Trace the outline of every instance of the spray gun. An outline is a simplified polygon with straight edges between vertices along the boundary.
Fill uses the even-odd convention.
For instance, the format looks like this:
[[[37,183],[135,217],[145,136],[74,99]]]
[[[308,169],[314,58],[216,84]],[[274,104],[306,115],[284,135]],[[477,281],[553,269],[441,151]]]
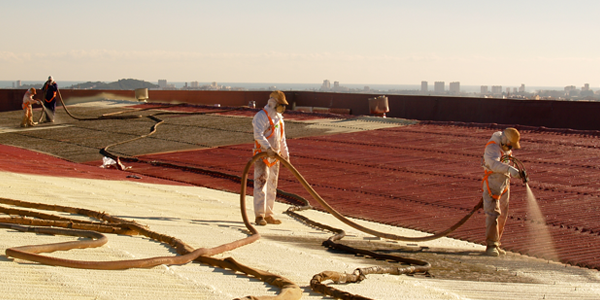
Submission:
[[[519,171],[520,176],[523,182],[523,184],[527,184],[529,182],[529,178],[526,170],[525,169],[524,164],[518,159],[512,156],[507,156],[507,158],[511,161],[512,161],[515,166]]]

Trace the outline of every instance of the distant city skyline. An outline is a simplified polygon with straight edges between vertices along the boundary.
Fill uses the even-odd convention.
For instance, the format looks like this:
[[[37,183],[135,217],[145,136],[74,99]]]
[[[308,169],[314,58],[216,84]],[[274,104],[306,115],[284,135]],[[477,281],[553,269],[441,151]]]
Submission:
[[[177,88],[182,88],[187,84],[190,88],[202,85],[221,84],[235,84],[255,87],[260,86],[266,87],[274,85],[295,86],[311,86],[316,89],[322,87],[325,80],[329,81],[332,88],[336,81],[338,85],[351,86],[354,88],[369,86],[383,86],[391,88],[398,88],[418,90],[423,90],[423,82],[427,83],[428,91],[435,91],[434,82],[424,80],[414,83],[385,84],[377,83],[372,84],[366,83],[346,83],[335,80],[331,80],[325,79],[320,82],[300,83],[270,82],[222,82],[210,81],[202,82],[197,80],[179,81],[173,81],[166,79],[149,80],[138,78],[132,78],[137,80],[141,80],[155,84],[159,86],[164,85]],[[459,91],[478,91],[485,86],[490,89],[494,86],[514,88],[520,89],[526,87],[529,93],[541,89],[552,89],[561,90],[574,87],[578,89],[584,88],[596,91],[600,91],[600,86],[594,87],[588,83],[584,83],[572,85],[572,84],[560,86],[534,86],[523,83],[515,86],[483,84],[481,85],[465,85],[458,81],[449,82],[443,81],[436,81],[444,85],[443,91],[449,91],[449,83],[454,83]],[[38,80],[0,80],[0,88],[11,88],[16,86],[20,81],[22,85],[33,84],[41,84],[46,81],[46,78]],[[58,83],[64,87],[76,84],[90,82],[95,82],[88,80],[71,80],[61,81],[57,80]],[[115,80],[101,81],[106,83],[119,81],[118,80],[126,78],[113,79]]]
[[[99,2],[54,0],[50,6],[46,0],[4,1],[0,13],[0,27],[3,31],[3,46],[0,50],[0,81],[41,80],[52,74],[58,81],[113,81],[123,78],[134,78],[154,82],[161,78],[173,82],[187,82],[320,83],[324,78],[346,84],[417,84],[426,79],[433,86],[434,81],[459,82],[463,86],[544,86],[561,87],[589,83],[592,89],[600,89],[600,77],[596,74],[600,67],[600,39],[596,38],[596,29],[600,27],[600,1],[513,1],[494,2],[465,0],[397,1],[303,1],[297,2],[267,1],[208,1],[108,0]]]
[[[459,81],[455,81],[447,83],[443,81],[437,81],[430,85],[428,81],[421,81],[420,84],[346,84],[326,79],[320,84],[316,83],[259,83],[237,82],[202,82],[196,81],[174,82],[164,79],[159,79],[155,81],[138,79],[134,79],[156,84],[159,89],[245,89],[251,90],[256,89],[312,90],[329,91],[334,91],[341,92],[350,90],[354,92],[383,91],[397,91],[401,90],[406,91],[410,90],[419,91],[423,94],[439,94],[455,95],[469,93],[491,94],[512,93],[534,93],[541,90],[566,91],[578,91],[589,92],[600,96],[600,88],[594,89],[589,83],[585,83],[580,86],[570,85],[558,87],[541,86],[529,86],[523,83],[518,86],[486,85],[462,85]],[[20,80],[12,81],[4,81],[0,80],[0,88],[19,88],[20,86],[41,85],[45,80],[25,81]],[[86,83],[94,83],[90,81],[62,81],[58,84],[66,88],[71,86]],[[104,83],[117,82],[115,81],[110,81]],[[120,81],[125,78],[117,80]]]

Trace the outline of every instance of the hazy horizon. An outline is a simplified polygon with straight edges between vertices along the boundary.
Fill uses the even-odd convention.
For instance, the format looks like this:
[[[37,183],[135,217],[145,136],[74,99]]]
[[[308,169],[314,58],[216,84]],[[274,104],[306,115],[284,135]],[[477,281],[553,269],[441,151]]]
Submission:
[[[0,26],[3,30],[3,46],[0,52],[0,81],[43,79],[52,74],[59,82],[88,77],[93,81],[113,82],[121,78],[166,79],[170,82],[249,82],[258,83],[285,82],[308,84],[326,79],[348,85],[352,84],[369,85],[418,84],[422,81],[460,82],[462,86],[500,85],[505,87],[532,86],[562,87],[572,85],[579,87],[588,82],[593,90],[600,88],[600,82],[596,70],[600,69],[600,39],[595,37],[595,30],[600,27],[600,1],[584,0],[575,2],[534,0],[493,2],[465,0],[397,1],[316,1],[286,2],[269,0],[255,1],[226,0],[210,1],[107,0],[102,2],[65,0],[33,0],[29,1],[5,1],[0,12]]]
[[[257,89],[261,88],[266,89],[275,85],[277,89],[286,90],[294,89],[295,90],[301,90],[313,88],[317,89],[321,87],[322,83],[301,83],[251,82],[217,82],[217,84],[225,86]],[[365,86],[375,90],[381,90],[385,91],[393,89],[404,90],[421,90],[420,82],[416,84],[355,84],[351,83],[345,84],[341,82],[340,86],[355,89],[361,89]],[[529,86],[525,85],[526,91],[530,92],[542,90],[563,90],[565,86]],[[81,81],[63,81],[57,80],[58,86],[63,88],[82,83],[89,82],[89,80]],[[481,85],[461,85],[461,92],[479,92]],[[12,88],[12,84],[16,81],[10,81],[0,80],[0,88]],[[172,84],[177,88],[183,88],[186,82],[190,86],[191,81],[174,82],[168,81],[168,84]],[[34,81],[21,80],[21,84],[43,84],[46,80],[32,80]],[[433,92],[433,83],[429,81],[429,91]],[[504,90],[506,87],[516,88],[521,87],[520,86],[502,86]],[[154,84],[158,84],[158,80],[155,81],[143,80]],[[213,82],[199,82],[200,86]],[[111,81],[105,81],[105,83],[116,82],[116,79]],[[446,83],[446,91],[449,87],[447,81]],[[491,84],[487,86],[491,89]],[[578,89],[582,86],[576,86]]]

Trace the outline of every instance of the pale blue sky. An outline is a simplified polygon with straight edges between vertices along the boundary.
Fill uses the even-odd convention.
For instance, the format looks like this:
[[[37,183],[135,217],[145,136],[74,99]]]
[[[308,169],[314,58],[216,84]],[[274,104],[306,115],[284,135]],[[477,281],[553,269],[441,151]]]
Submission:
[[[159,78],[173,82],[191,82],[321,83],[325,79],[351,84],[418,84],[422,81],[460,81],[461,85],[558,86],[590,84],[593,89],[600,89],[600,1],[468,1],[464,0],[442,1],[226,1],[139,1],[135,0],[73,1],[13,1],[1,0],[0,27],[3,33],[0,51],[0,80],[43,80],[51,74],[59,81],[115,81],[122,78],[133,78],[156,82]]]

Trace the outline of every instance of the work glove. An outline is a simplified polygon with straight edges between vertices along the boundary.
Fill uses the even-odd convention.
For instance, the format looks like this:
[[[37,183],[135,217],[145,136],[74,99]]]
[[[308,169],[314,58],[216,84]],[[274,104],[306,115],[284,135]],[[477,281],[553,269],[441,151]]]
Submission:
[[[509,166],[509,172],[511,176],[511,177],[516,178],[521,178],[521,175],[518,169],[514,168],[516,167]]]

